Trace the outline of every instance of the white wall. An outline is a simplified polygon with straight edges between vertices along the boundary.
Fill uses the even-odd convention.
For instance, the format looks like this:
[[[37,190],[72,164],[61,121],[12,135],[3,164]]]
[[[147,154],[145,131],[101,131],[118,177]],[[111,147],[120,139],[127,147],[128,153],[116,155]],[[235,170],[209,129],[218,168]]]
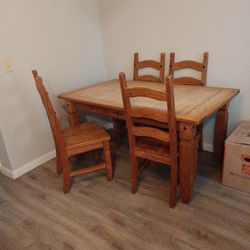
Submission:
[[[48,121],[39,96],[35,88],[30,69],[36,68],[44,78],[47,86],[58,111],[62,115],[56,96],[60,93],[74,89],[102,80],[105,76],[98,8],[97,1],[93,0],[45,0],[41,1],[27,0],[12,0],[6,1],[0,0],[0,64],[5,59],[11,59],[14,72],[6,74],[0,69],[0,129],[9,159],[9,163],[10,172],[24,166],[33,166],[37,159],[53,150],[54,146]]]
[[[210,55],[208,70],[208,85],[225,87],[240,88],[241,94],[231,103],[229,127],[229,131],[235,126],[240,119],[250,119],[250,31],[249,27],[250,21],[250,0],[244,0],[127,0],[100,0],[100,9],[103,39],[104,45],[104,54],[107,78],[117,77],[119,72],[123,71],[127,74],[128,78],[132,78],[133,60],[133,53],[137,51],[145,58],[153,58],[158,59],[160,52],[167,52],[167,62],[169,57],[169,52],[173,51],[176,52],[176,59],[183,59],[187,58],[197,60],[201,60],[201,52],[208,51]],[[213,139],[213,119],[206,123],[205,136],[204,141],[211,146]],[[168,70],[168,61],[166,67]]]

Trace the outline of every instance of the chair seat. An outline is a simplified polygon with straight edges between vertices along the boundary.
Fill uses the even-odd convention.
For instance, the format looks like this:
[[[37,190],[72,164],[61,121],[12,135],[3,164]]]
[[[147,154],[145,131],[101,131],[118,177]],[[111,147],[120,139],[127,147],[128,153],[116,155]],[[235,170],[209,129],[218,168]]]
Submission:
[[[83,153],[83,149],[85,151],[93,150],[100,147],[104,141],[106,141],[110,140],[110,135],[100,126],[95,122],[88,122],[83,124],[82,124],[75,127],[65,129],[63,132],[64,138],[66,145],[66,149],[69,156],[71,155],[75,155],[79,152],[79,153]]]
[[[168,143],[165,143],[154,139],[142,137],[139,137],[138,139],[137,137],[135,151],[136,156],[148,159],[149,160],[160,162],[164,164],[171,164],[170,153],[170,148]]]

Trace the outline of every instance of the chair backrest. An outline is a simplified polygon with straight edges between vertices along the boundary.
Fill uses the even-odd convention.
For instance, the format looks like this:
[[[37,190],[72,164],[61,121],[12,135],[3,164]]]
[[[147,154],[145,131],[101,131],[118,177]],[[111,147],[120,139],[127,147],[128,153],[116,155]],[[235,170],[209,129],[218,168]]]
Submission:
[[[133,77],[135,81],[139,81],[158,82],[163,83],[164,81],[165,63],[165,53],[161,53],[160,60],[160,62],[152,60],[149,60],[139,61],[139,55],[140,54],[136,53],[134,55],[134,77]],[[158,77],[153,75],[139,75],[139,71],[142,69],[146,69],[144,68],[151,68],[156,70],[159,71],[159,75]]]
[[[155,139],[159,141],[170,143],[170,153],[172,159],[177,156],[177,139],[176,124],[175,105],[174,98],[173,81],[172,76],[166,76],[166,88],[162,91],[161,91],[146,87],[131,87],[127,85],[126,78],[124,73],[120,73],[119,77],[124,107],[127,125],[129,134],[130,144],[134,145],[135,143],[136,137],[147,137]],[[166,111],[161,111],[154,108],[133,106],[130,99],[138,97],[144,97],[164,102],[162,105],[166,105]],[[162,129],[154,127],[136,124],[136,119],[140,118],[147,119],[163,123],[166,123],[166,129]]]
[[[170,55],[169,74],[173,76],[174,80],[174,84],[193,85],[202,86],[206,86],[207,73],[208,59],[208,52],[203,53],[203,61],[202,63],[190,60],[186,60],[175,62],[175,53],[172,52]],[[174,76],[174,72],[179,70],[183,70],[184,69],[191,69],[197,71],[201,73],[201,75],[200,79],[199,79],[192,77],[181,77],[175,78]]]
[[[42,78],[39,76],[37,71],[32,69],[32,73],[35,80],[35,84],[38,91],[40,95],[45,109],[49,120],[53,135],[54,141],[61,157],[67,157],[66,155],[66,151],[65,144],[62,131],[58,120],[52,104],[43,82]]]

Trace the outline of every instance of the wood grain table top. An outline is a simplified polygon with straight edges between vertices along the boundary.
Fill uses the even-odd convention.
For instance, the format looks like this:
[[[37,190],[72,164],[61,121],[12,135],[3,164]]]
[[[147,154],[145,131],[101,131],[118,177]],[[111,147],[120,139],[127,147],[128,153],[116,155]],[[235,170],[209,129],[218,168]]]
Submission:
[[[201,123],[228,102],[241,91],[239,89],[208,87],[199,86],[175,85],[174,89],[176,116],[176,121],[197,125]],[[67,101],[71,101],[88,105],[92,105],[113,110],[124,111],[119,80],[115,79],[80,89],[67,93],[59,95],[59,98]],[[167,108],[164,102],[152,100],[145,98],[135,98],[133,105],[140,106],[145,106],[166,112]],[[127,81],[129,86],[143,86],[152,88],[158,90],[164,90],[165,85],[161,83],[157,83],[134,81]]]

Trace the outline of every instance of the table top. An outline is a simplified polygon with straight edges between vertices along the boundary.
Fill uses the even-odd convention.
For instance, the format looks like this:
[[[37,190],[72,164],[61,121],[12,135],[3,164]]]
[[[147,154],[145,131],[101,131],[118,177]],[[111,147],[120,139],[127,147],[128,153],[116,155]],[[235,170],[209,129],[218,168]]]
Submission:
[[[198,125],[227,103],[240,92],[239,89],[208,87],[184,85],[175,85],[174,88],[175,105],[176,113],[176,120],[180,122],[185,122],[191,124]],[[76,90],[71,92],[59,95],[58,97],[67,101],[71,101],[75,102],[113,110],[122,111],[124,110],[119,81],[118,79],[108,81],[99,83],[95,85]],[[164,102],[144,98],[134,98],[133,105],[140,106],[144,106],[161,110],[167,113],[167,108]],[[158,83],[135,81],[127,81],[128,86],[140,86],[149,87],[158,90],[164,90],[166,84]]]

